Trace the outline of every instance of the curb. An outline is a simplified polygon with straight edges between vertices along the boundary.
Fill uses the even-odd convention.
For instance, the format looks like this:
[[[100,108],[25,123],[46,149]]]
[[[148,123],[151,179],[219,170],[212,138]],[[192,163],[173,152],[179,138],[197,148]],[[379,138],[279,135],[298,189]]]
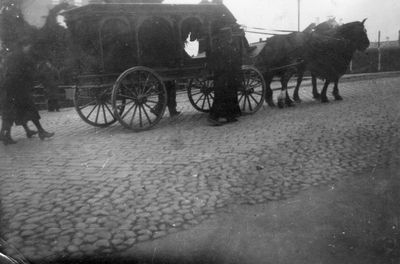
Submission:
[[[340,82],[348,82],[355,81],[372,79],[377,78],[398,77],[400,77],[400,71],[394,71],[390,72],[379,72],[371,73],[351,74],[346,74],[340,78]],[[312,81],[310,76],[305,76],[307,77],[303,78],[303,83],[308,81]],[[292,81],[295,83],[291,85],[288,85],[288,90],[290,89],[294,89],[296,85],[296,81]],[[282,89],[279,87],[277,88],[272,88],[273,91],[278,91]],[[280,82],[277,80],[273,82]]]

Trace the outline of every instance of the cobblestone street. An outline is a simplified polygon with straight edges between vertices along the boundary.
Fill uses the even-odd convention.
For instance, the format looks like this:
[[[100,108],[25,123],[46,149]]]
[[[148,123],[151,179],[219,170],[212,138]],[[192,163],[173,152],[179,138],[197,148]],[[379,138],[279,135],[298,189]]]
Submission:
[[[14,128],[13,135],[18,144],[6,146],[0,145],[0,188],[1,210],[0,235],[11,243],[30,259],[52,258],[65,255],[78,256],[96,253],[122,252],[139,243],[191,228],[211,217],[227,205],[268,203],[270,201],[287,199],[313,186],[326,185],[353,174],[384,165],[382,157],[389,155],[400,138],[399,112],[400,77],[381,78],[344,82],[338,86],[344,100],[322,104],[312,99],[310,87],[301,88],[302,103],[290,108],[270,108],[266,105],[255,114],[241,117],[239,122],[219,127],[208,126],[205,114],[197,112],[190,105],[185,94],[179,95],[178,106],[184,114],[173,120],[166,114],[160,124],[150,131],[133,133],[116,124],[106,129],[93,128],[80,119],[74,109],[64,109],[59,113],[41,112],[44,127],[55,134],[55,138],[41,142],[38,138],[27,139],[21,127]]]

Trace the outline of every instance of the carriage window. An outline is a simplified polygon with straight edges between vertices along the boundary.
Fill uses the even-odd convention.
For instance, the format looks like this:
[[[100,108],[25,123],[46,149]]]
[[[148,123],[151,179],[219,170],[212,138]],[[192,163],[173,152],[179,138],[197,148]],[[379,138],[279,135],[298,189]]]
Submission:
[[[190,18],[185,20],[182,24],[182,30],[181,34],[182,36],[182,40],[184,43],[185,52],[191,57],[198,56],[199,54],[200,53],[204,51],[203,44],[204,41],[201,33],[202,31],[202,25],[200,21],[196,18]]]
[[[176,47],[176,43],[173,31],[169,24],[166,20],[159,18],[152,18],[145,21],[141,26],[139,30],[139,34],[140,56],[142,61],[144,65],[151,66],[162,66],[173,65],[176,61],[177,56]]]
[[[134,66],[135,62],[134,53],[135,55],[135,50],[133,46],[132,36],[130,32],[129,27],[127,23],[121,20],[117,19],[111,19],[106,22],[103,26],[101,32],[101,36],[103,53],[103,57],[104,69],[107,71],[114,72],[126,70],[128,68]]]

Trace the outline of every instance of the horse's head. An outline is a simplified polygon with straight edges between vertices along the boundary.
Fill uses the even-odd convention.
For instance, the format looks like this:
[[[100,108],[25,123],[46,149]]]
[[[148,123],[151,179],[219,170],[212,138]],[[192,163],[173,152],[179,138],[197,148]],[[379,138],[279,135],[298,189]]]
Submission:
[[[351,42],[357,50],[361,51],[365,51],[369,46],[370,44],[364,24],[366,20],[365,18],[362,22],[353,22],[345,24],[339,27],[339,32],[342,36],[343,37]]]

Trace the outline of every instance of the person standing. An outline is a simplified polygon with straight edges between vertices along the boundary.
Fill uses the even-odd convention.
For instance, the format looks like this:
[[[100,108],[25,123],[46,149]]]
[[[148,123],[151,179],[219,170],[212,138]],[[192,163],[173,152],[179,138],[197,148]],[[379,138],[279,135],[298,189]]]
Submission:
[[[237,91],[239,87],[242,61],[241,51],[241,47],[234,38],[232,32],[233,27],[224,27],[218,30],[217,30],[213,37],[211,50],[207,56],[209,60],[209,68],[213,71],[214,91],[214,100],[210,110],[210,114],[208,120],[211,125],[222,125],[221,118],[226,119],[226,122],[235,122],[241,114],[237,96]]]
[[[33,85],[35,70],[35,64],[32,55],[32,45],[24,43],[17,48],[7,57],[5,62],[6,68],[6,72],[4,78],[3,86],[5,90],[5,104],[3,107],[2,126],[0,132],[0,139],[5,145],[17,143],[11,138],[11,128],[14,122],[17,125],[22,125],[26,130],[30,131],[27,125],[28,121],[32,121],[37,128],[39,137],[41,140],[52,137],[55,134],[47,132],[42,126],[39,120],[40,116],[31,95],[31,89]],[[33,135],[27,132],[27,133],[28,138]]]
[[[168,107],[170,117],[176,117],[178,116],[182,113],[176,109],[177,105],[176,98],[176,82],[174,81],[165,81],[164,84],[166,89],[167,97],[167,109]],[[153,114],[158,115],[156,116],[160,115],[162,108],[161,104],[159,103],[154,107],[154,108],[150,110]],[[160,103],[163,99],[164,98],[162,94],[161,94],[158,95]]]
[[[55,111],[59,112],[60,108],[58,100],[59,95],[58,90],[58,86],[60,78],[59,71],[55,68],[51,62],[47,60],[39,65],[39,70],[38,68],[39,75],[38,75],[40,83],[42,84],[46,92],[48,99],[48,111],[51,112]]]

